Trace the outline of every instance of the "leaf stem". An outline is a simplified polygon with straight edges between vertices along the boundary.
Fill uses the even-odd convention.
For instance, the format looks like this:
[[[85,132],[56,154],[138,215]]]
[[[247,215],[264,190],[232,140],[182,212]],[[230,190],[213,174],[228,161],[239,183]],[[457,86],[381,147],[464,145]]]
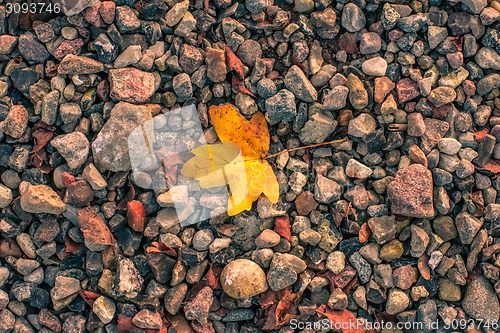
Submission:
[[[293,148],[283,150],[274,154],[268,155],[262,159],[264,159],[264,160],[272,158],[287,152],[295,151],[303,149],[319,147],[331,144],[341,143],[347,141],[348,137],[344,137],[344,138],[322,143],[315,144]]]

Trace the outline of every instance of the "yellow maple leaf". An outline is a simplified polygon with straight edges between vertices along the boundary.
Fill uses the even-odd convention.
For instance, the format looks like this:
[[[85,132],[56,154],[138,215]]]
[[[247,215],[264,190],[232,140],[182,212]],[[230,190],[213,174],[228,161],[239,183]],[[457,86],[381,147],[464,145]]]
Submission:
[[[200,146],[190,151],[195,155],[183,167],[181,171],[183,175],[197,179],[203,189],[228,185],[230,196],[228,203],[228,213],[231,217],[245,210],[250,210],[253,202],[263,194],[274,204],[279,200],[279,186],[272,168],[265,158],[269,150],[270,138],[267,123],[262,113],[258,112],[249,120],[243,117],[237,109],[230,103],[217,106],[210,106],[209,113],[215,130],[222,143],[218,144],[209,144]]]

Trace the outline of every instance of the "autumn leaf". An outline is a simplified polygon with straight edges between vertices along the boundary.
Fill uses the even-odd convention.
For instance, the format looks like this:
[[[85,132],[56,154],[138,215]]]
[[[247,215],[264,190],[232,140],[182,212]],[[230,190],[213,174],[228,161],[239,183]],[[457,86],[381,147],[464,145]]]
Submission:
[[[274,229],[276,233],[277,233],[284,238],[291,242],[292,240],[291,230],[290,221],[288,216],[281,216],[275,218],[275,225]]]
[[[146,248],[146,253],[162,253],[167,255],[171,257],[177,258],[178,255],[176,250],[172,248],[164,243],[160,242],[152,242],[151,246]]]
[[[293,293],[290,286],[275,293],[274,299],[263,300],[259,299],[260,304],[272,302],[272,306],[269,308],[264,325],[263,325],[262,329],[266,331],[276,330],[289,323],[293,319],[300,316],[292,314],[296,312],[298,302],[301,298],[303,292]],[[265,297],[269,299],[269,296]]]
[[[128,317],[120,314],[118,316],[116,328],[117,333],[141,333],[145,331],[141,329],[134,325],[132,321],[132,317]]]
[[[239,80],[236,76],[233,76],[232,81],[232,87],[238,92],[249,95],[250,96],[255,98],[256,97],[251,91],[247,89],[243,81]]]
[[[210,106],[209,113],[215,130],[222,143],[203,145],[196,148],[191,151],[194,155],[183,167],[181,171],[183,175],[197,179],[203,189],[228,185],[230,196],[228,203],[228,215],[233,216],[245,210],[250,210],[253,204],[263,193],[273,204],[279,200],[279,186],[271,166],[265,159],[269,149],[270,137],[266,121],[263,114],[258,112],[249,120],[243,117],[237,109],[232,104],[225,104],[218,106]]]
[[[329,309],[324,303],[316,311],[319,316],[328,318],[335,327],[341,327],[340,332],[345,333],[364,333],[365,331],[361,325],[357,325],[357,319],[355,315],[350,311],[345,309],[338,311]],[[350,324],[355,323],[354,326]]]
[[[368,225],[368,223],[364,223],[361,227],[360,231],[359,232],[359,239],[361,243],[366,243],[371,235],[371,230]]]
[[[55,128],[47,125],[39,120],[33,127],[32,136],[34,140],[34,145],[31,151],[30,156],[29,164],[34,166],[38,169],[43,173],[49,173],[53,169],[49,166],[46,153],[44,148],[53,136]]]
[[[228,46],[224,45],[224,49],[226,57],[226,63],[230,70],[234,71],[237,75],[240,80],[244,80],[244,69],[243,64],[241,61],[235,54]]]
[[[482,167],[478,167],[477,165],[475,169],[488,171],[493,173],[496,174],[500,173],[500,161],[492,159],[491,159]]]
[[[89,306],[92,306],[95,300],[101,296],[100,294],[87,290],[80,290],[78,293]]]
[[[476,143],[480,143],[487,134],[489,134],[489,130],[490,129],[486,128],[485,129],[478,131],[474,133]]]

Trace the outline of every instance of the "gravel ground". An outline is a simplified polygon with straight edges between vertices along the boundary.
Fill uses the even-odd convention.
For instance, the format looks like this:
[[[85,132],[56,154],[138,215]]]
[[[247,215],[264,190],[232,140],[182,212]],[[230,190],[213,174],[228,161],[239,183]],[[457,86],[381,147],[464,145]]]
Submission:
[[[62,0],[61,13],[45,11],[20,14],[9,1],[0,0],[0,286],[0,332],[179,332],[329,332],[327,328],[295,328],[293,322],[316,323],[325,317],[337,321],[424,323],[423,329],[383,328],[372,332],[499,332],[500,254],[500,142],[500,2],[485,0],[354,0],[240,0],[183,0]],[[208,142],[218,139],[208,116],[208,107],[231,102],[248,118],[259,111],[265,114],[271,136],[271,153],[343,138],[339,143],[288,151],[269,160],[280,184],[280,200],[275,204],[261,196],[250,211],[230,217],[222,212],[227,202],[214,194],[194,196],[186,189],[156,187],[166,176],[176,185],[181,164],[171,155],[172,166],[162,171],[133,173],[127,138],[133,129],[159,115],[169,115],[154,125],[161,133],[153,142],[158,149],[175,143],[189,147],[200,140],[191,130],[198,118]],[[469,320],[470,327],[445,328],[446,323]],[[202,222],[192,206],[200,205],[209,218]],[[177,112],[189,106],[195,106],[195,115]],[[360,327],[339,332],[365,332]],[[179,225],[181,213],[188,223]]]

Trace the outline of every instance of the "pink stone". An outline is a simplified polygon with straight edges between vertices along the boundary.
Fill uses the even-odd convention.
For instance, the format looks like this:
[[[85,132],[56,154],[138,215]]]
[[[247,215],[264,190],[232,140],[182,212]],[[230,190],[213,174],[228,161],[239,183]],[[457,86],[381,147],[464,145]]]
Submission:
[[[115,16],[115,12],[116,4],[112,1],[103,1],[99,9],[99,12],[103,20],[106,24],[112,24],[114,20]]]
[[[5,134],[10,136],[13,138],[18,139],[22,137],[26,128],[28,121],[28,111],[21,105],[13,105],[10,109],[3,123],[3,130]]]
[[[110,91],[111,98],[122,101],[139,104],[144,103],[152,96],[155,91],[155,79],[153,74],[148,72],[144,72],[134,68],[122,68],[120,69],[113,69],[109,71]]]
[[[397,83],[396,88],[398,96],[398,100],[400,104],[401,103],[407,102],[419,96],[420,94],[417,83],[409,78],[406,78],[401,80]]]
[[[394,285],[399,288],[403,290],[406,290],[410,288],[416,281],[417,276],[416,273],[415,269],[411,266],[410,265],[406,265],[395,269],[393,272]]]
[[[95,26],[96,27],[102,27],[106,26],[105,22],[104,22],[99,13],[101,5],[101,3],[99,2],[93,6],[86,8],[82,13],[86,21]]]
[[[63,58],[67,55],[70,54],[77,55],[80,51],[81,47],[85,44],[83,40],[78,38],[79,39],[71,40],[66,40],[61,43],[56,49],[54,52],[54,57],[59,60]]]
[[[427,168],[420,164],[413,164],[403,169],[398,171],[395,180],[388,185],[387,192],[391,205],[391,210],[392,214],[419,218],[429,218],[434,216],[433,197],[433,181],[431,171]]]

